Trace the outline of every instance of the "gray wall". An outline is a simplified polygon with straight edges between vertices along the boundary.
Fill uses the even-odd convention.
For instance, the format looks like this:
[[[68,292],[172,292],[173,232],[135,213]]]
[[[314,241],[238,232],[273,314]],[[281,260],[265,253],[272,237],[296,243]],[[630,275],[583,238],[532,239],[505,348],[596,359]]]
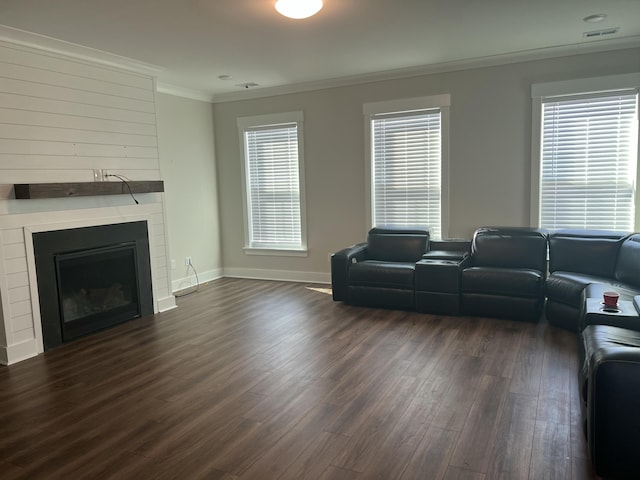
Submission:
[[[170,271],[173,291],[183,289],[196,279],[187,274],[183,258],[190,256],[201,282],[222,276],[218,203],[216,188],[216,171],[213,134],[214,129],[212,106],[208,103],[159,93],[156,98],[158,134],[161,172],[165,185],[165,201],[168,229],[170,258],[175,261],[175,268]]]
[[[446,93],[451,94],[450,147],[450,194],[449,237],[469,238],[478,226],[489,225],[529,226],[531,179],[531,83],[635,72],[640,72],[640,48],[609,52],[581,55],[421,76],[256,99],[214,104],[214,116],[219,199],[221,206],[222,261],[226,274],[278,278],[316,278],[329,272],[328,253],[364,240],[366,231],[365,162],[363,103]],[[303,110],[305,117],[304,133],[309,256],[305,258],[250,256],[244,254],[242,186],[237,117],[290,111]]]

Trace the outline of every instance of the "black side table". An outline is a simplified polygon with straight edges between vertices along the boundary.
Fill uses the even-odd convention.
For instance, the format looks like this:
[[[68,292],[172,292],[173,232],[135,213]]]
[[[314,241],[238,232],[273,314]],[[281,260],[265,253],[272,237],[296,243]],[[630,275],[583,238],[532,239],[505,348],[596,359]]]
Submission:
[[[640,317],[634,305],[633,301],[619,300],[617,309],[610,309],[604,306],[602,302],[602,298],[587,298],[586,311],[583,320],[582,330],[589,325],[607,325],[634,330],[640,331]]]
[[[459,258],[442,259],[426,258],[416,263],[415,272],[415,303],[417,312],[444,314],[449,315],[456,315],[460,313],[460,276],[461,268],[467,257],[460,256]]]

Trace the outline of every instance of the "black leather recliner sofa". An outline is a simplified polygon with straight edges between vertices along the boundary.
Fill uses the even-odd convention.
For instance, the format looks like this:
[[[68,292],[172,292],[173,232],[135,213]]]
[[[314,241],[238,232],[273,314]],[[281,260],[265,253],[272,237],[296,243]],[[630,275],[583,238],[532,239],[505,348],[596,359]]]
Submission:
[[[544,286],[546,275],[547,234],[545,230],[526,228],[504,227],[484,227],[476,230],[472,241],[470,266],[462,270],[462,304],[464,313],[468,315],[500,317],[532,321],[539,320],[544,303]]]
[[[390,228],[373,228],[368,233],[367,242],[349,247],[333,254],[331,258],[331,268],[333,299],[353,304],[414,310],[414,289],[415,265],[429,249],[429,230]]]

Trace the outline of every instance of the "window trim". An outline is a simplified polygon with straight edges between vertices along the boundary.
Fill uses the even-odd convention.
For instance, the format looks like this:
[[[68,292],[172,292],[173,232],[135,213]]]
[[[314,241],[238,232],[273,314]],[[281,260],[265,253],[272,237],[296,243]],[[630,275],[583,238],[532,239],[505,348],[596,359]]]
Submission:
[[[569,97],[579,95],[605,93],[620,90],[640,89],[640,73],[625,74],[569,80],[532,84],[531,88],[532,106],[531,163],[530,227],[539,227],[541,210],[540,199],[541,188],[542,146],[542,110],[543,98],[556,97]],[[636,190],[635,205],[636,213],[634,221],[634,231],[640,231],[640,191]],[[636,186],[640,186],[640,165],[636,172]],[[637,158],[640,163],[640,142],[638,142]]]
[[[303,111],[288,112],[242,117],[237,117],[237,123],[239,134],[242,193],[244,224],[244,252],[248,255],[285,256],[306,257],[308,253],[307,244],[306,192],[305,185],[304,146],[304,137],[303,133],[304,117]],[[251,247],[250,242],[250,235],[247,187],[247,161],[245,147],[245,138],[244,134],[247,129],[258,127],[276,126],[295,123],[297,127],[298,157],[298,168],[299,176],[301,244],[300,248],[277,248]]]
[[[363,104],[365,148],[365,182],[366,228],[365,235],[373,226],[372,171],[372,118],[376,115],[386,113],[414,112],[420,110],[439,109],[441,114],[441,233],[443,239],[448,238],[449,230],[449,145],[450,133],[449,129],[451,96],[447,94],[436,95],[367,103]]]

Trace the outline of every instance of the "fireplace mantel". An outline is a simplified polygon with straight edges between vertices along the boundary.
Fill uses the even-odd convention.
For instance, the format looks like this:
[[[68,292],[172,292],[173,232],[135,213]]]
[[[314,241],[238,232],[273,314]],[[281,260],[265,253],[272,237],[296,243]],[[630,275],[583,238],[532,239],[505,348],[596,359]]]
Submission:
[[[65,183],[40,183],[14,184],[15,199],[37,199],[88,196],[115,195],[125,194],[164,192],[164,186],[163,181],[130,181],[126,183],[122,182],[109,181],[105,182],[87,182]],[[127,187],[127,183],[131,190]]]

